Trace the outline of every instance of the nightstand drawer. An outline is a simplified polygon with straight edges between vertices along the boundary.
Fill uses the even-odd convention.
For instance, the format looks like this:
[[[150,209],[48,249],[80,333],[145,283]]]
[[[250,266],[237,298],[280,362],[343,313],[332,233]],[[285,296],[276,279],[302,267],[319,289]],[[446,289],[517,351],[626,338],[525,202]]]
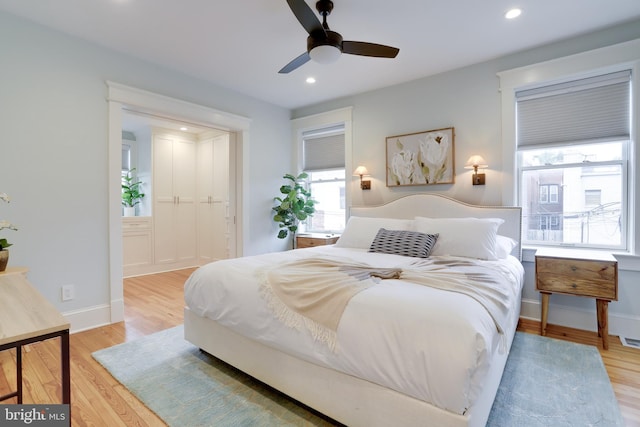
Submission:
[[[320,246],[335,244],[340,236],[332,236],[318,235],[320,236],[312,235],[308,235],[304,236],[296,236],[296,246],[298,249],[305,248]]]
[[[566,258],[542,257],[538,256],[536,260],[536,286],[537,290],[613,300],[617,300],[617,266],[616,262],[594,260],[583,259],[585,260]]]

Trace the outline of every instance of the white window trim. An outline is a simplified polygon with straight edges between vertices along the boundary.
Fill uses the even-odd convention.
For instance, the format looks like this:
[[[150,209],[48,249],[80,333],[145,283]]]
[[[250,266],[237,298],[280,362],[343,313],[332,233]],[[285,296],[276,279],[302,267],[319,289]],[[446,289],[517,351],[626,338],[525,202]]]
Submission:
[[[293,144],[295,152],[292,158],[292,169],[298,173],[302,172],[303,158],[303,133],[328,127],[333,125],[344,124],[345,164],[345,207],[351,206],[351,184],[348,180],[349,176],[347,172],[354,169],[352,165],[352,119],[353,107],[348,107],[294,119],[291,120]]]
[[[628,252],[615,254],[620,262],[620,268],[640,271],[640,198],[636,194],[640,188],[640,154],[637,147],[640,124],[640,58],[636,52],[640,52],[640,39],[626,42],[565,57],[498,73],[500,84],[502,107],[502,181],[503,189],[502,200],[504,205],[514,205],[517,200],[517,179],[515,112],[516,99],[515,95],[516,91],[551,81],[570,80],[626,69],[632,69],[632,87],[633,95],[631,133],[631,146],[629,152],[629,161],[634,163],[628,168],[629,176],[628,196],[629,212],[628,230],[630,237]],[[523,260],[532,262],[535,248],[524,248],[523,253]]]

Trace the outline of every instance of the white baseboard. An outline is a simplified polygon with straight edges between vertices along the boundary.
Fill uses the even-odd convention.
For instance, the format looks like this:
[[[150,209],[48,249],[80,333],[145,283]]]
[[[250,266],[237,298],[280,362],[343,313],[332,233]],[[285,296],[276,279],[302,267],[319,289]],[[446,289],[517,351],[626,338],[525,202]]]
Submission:
[[[149,264],[126,266],[123,269],[123,277],[125,278],[141,276],[161,273],[195,267],[199,266],[193,261],[189,261],[187,262],[182,262],[162,264]]]
[[[119,322],[124,321],[124,299],[111,300],[111,304],[111,318],[110,316],[111,322],[109,323],[115,323]]]
[[[90,307],[79,310],[65,312],[61,314],[70,322],[70,333],[74,333],[83,331],[106,325],[111,324],[111,308],[108,304]]]
[[[597,323],[595,310],[588,310],[572,307],[554,304],[549,305],[548,323],[558,325],[584,330],[597,331]],[[640,318],[609,312],[609,334],[617,336],[636,336],[640,330]],[[540,301],[523,299],[521,309],[521,317],[541,321],[541,305]]]

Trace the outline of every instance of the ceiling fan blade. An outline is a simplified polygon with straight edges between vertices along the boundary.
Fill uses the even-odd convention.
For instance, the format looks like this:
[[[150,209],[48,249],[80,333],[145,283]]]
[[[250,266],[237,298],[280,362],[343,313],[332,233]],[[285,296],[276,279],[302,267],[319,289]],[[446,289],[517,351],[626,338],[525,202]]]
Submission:
[[[279,71],[279,73],[284,74],[288,73],[294,70],[308,62],[310,59],[308,52],[304,52],[304,53],[295,58]]]
[[[326,35],[325,29],[324,28],[317,16],[304,0],[286,0],[293,13],[304,28],[310,35],[319,32]]]
[[[343,53],[365,56],[391,58],[395,58],[399,52],[398,48],[378,44],[354,41],[343,41],[342,48]]]

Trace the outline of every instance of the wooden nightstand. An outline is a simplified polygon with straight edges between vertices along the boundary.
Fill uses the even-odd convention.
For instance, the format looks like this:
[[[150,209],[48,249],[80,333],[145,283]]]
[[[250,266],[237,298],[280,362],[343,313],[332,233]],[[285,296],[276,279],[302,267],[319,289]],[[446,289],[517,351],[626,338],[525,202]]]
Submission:
[[[296,247],[297,249],[328,245],[335,244],[339,238],[339,235],[316,234],[304,234],[296,236]]]
[[[608,302],[617,300],[618,294],[618,267],[617,260],[610,254],[596,252],[543,250],[536,251],[536,289],[541,292],[542,298],[541,323],[541,335],[545,335],[548,313],[549,298],[552,293],[556,293],[596,298],[598,334],[602,339],[604,349],[608,349]]]

